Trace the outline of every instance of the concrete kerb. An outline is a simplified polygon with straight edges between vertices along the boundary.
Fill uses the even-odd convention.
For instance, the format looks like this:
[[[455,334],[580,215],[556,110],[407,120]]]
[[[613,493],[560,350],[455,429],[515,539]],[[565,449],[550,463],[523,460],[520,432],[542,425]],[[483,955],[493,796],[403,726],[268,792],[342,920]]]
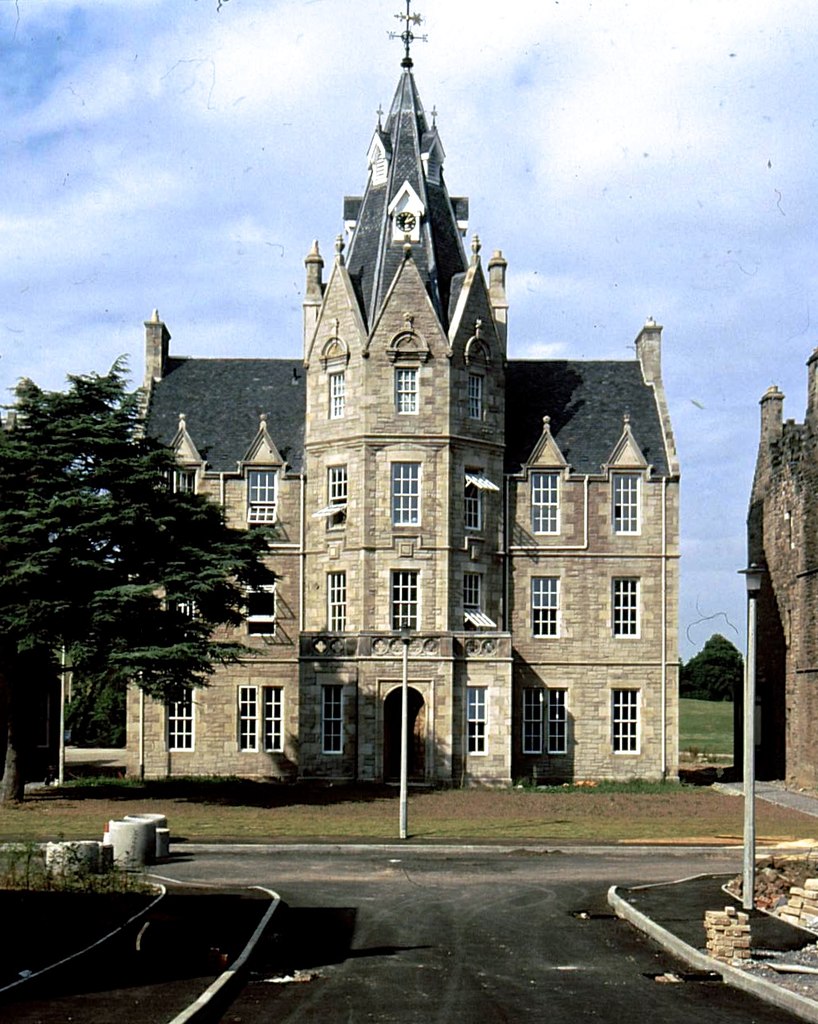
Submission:
[[[652,939],[673,955],[697,970],[719,973],[726,984],[747,992],[812,1024],[818,1024],[818,1002],[781,988],[764,979],[751,976],[739,969],[720,962],[689,945],[639,911],[618,893],[615,885],[608,890],[608,903],[616,914]]]
[[[206,1020],[210,1005],[217,996],[224,994],[227,988],[236,981],[281,902],[280,897],[274,891],[262,886],[250,887],[268,894],[272,901],[241,953],[233,963],[192,1003],[183,1011],[172,1019],[168,1024],[197,1024]]]

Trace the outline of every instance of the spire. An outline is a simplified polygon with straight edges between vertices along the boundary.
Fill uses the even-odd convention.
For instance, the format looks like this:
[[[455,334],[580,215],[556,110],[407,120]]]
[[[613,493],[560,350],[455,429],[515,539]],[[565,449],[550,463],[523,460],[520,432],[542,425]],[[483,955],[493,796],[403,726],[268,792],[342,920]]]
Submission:
[[[366,325],[371,326],[402,262],[405,243],[411,243],[413,257],[444,329],[448,326],[453,279],[468,269],[462,239],[468,207],[467,199],[449,197],[442,174],[445,153],[435,124],[429,125],[412,72],[408,47],[414,38],[411,27],[415,22],[407,1],[406,32],[401,36],[407,49],[395,95],[385,119],[379,111],[378,124],[368,151],[369,178],[363,199],[345,198],[345,220],[351,235],[346,262]]]

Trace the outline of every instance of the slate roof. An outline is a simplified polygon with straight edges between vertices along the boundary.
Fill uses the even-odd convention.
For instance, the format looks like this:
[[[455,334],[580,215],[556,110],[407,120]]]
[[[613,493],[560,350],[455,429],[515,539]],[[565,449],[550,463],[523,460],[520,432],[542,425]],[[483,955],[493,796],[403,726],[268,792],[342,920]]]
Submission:
[[[359,201],[357,221],[346,260],[365,323],[371,326],[403,258],[403,245],[392,241],[392,228],[388,211],[389,205],[407,181],[423,202],[426,210],[419,243],[413,243],[413,258],[426,283],[428,292],[442,324],[447,327],[451,277],[465,270],[467,265],[453,205],[441,175],[440,184],[426,179],[420,154],[437,138],[437,129],[428,125],[413,76],[407,68],[402,74],[386,121],[379,133],[390,157],[386,184],[368,186],[361,201],[352,196],[345,199],[345,217],[351,218]],[[458,210],[461,216],[468,210],[467,200],[457,197]]]
[[[300,360],[270,359],[197,359],[169,358],[163,379],[154,385],[146,425],[147,433],[168,445],[178,432],[180,412],[185,414],[187,431],[211,471],[234,472],[258,433],[261,413],[267,414],[267,428],[282,457],[293,471],[302,472],[304,463],[304,427],[306,411],[306,385],[303,364]]]
[[[509,361],[506,373],[506,472],[515,473],[529,457],[542,434],[544,416],[549,415],[551,433],[572,470],[578,473],[599,473],[622,435],[624,416],[628,412],[633,437],[657,475],[670,475],[659,412],[652,387],[646,384],[638,361],[563,361],[551,360],[519,361]]]

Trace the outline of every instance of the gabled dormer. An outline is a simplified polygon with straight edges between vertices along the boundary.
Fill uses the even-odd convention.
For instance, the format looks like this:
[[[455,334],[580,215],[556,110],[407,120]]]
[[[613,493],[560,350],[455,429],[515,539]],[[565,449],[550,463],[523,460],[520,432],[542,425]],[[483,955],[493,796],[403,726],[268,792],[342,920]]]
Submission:
[[[527,470],[536,469],[551,469],[565,472],[568,468],[568,464],[551,432],[551,419],[547,414],[543,419],[543,428],[542,433],[529,458],[523,468]]]
[[[369,183],[373,188],[387,184],[391,154],[391,143],[389,137],[383,133],[379,125],[374,135],[367,154],[367,166],[370,174]]]
[[[643,471],[648,470],[648,463],[639,445],[634,437],[630,423],[630,415],[625,413],[623,419],[623,431],[603,468],[608,471],[634,470]]]
[[[420,238],[421,224],[426,212],[425,205],[409,181],[406,179],[388,206],[388,212],[392,226],[392,242],[399,242],[405,241],[418,242]]]
[[[261,465],[274,466],[280,468],[284,466],[284,461],[268,431],[266,414],[261,414],[258,432],[241,461],[241,467]]]

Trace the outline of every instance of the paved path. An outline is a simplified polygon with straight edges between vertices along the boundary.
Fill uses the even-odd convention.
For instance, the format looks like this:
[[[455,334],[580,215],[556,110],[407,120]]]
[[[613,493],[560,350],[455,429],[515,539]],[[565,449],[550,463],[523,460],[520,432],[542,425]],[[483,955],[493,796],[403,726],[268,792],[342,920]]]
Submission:
[[[755,786],[755,792],[756,798],[809,815],[818,817],[818,794],[788,789],[782,781],[762,782],[756,781]],[[712,788],[721,792],[743,797],[744,789],[742,782],[736,783],[714,783]]]
[[[274,887],[288,905],[259,946],[248,985],[221,1019],[228,1024],[293,1024],[347,1022],[419,1024],[549,1022],[617,1022],[635,1019],[685,1024],[698,1019],[713,1024],[786,1024],[795,1018],[708,979],[670,985],[654,980],[681,965],[610,912],[605,899],[610,882],[630,884],[676,878],[702,870],[736,871],[741,853],[721,850],[671,851],[578,850],[545,853],[398,847],[386,848],[248,848],[234,849],[194,848],[191,859],[168,868],[168,874],[200,884],[218,879],[236,886],[254,879]]]

